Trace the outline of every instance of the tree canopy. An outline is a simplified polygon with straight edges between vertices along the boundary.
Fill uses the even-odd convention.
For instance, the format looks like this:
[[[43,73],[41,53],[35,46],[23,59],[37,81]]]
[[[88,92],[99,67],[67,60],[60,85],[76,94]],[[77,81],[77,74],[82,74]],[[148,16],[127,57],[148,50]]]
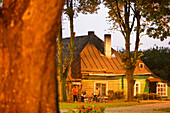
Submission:
[[[156,47],[151,48],[147,50],[142,51],[142,53],[145,55],[141,57],[141,59],[151,70],[154,74],[168,81],[169,83],[170,81],[170,48],[166,47],[160,47],[156,46]]]
[[[122,34],[125,40],[125,48],[126,48],[125,52],[122,56],[121,54],[123,63],[124,61],[124,67],[126,71],[127,82],[128,86],[128,93],[127,97],[128,101],[132,101],[133,99],[133,88],[134,80],[133,75],[137,60],[140,56],[140,54],[138,54],[138,50],[140,42],[141,33],[145,33],[150,36],[148,37],[158,38],[161,40],[163,40],[169,36],[169,12],[168,14],[169,9],[169,5],[168,0],[103,0],[106,7],[109,8],[109,12],[108,12],[110,20],[113,24],[113,29],[119,30]],[[135,42],[135,48],[133,54],[131,54],[130,49],[130,44],[131,46],[130,40],[135,37],[131,37],[132,32],[136,33]]]

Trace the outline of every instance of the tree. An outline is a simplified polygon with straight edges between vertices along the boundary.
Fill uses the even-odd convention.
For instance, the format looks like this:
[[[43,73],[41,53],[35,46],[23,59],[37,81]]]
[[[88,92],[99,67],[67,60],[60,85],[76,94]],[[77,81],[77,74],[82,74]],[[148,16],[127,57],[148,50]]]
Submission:
[[[63,0],[55,0],[47,2],[43,0],[23,0],[25,1],[17,0],[7,0],[3,1],[3,5],[0,9],[0,79],[1,83],[0,88],[0,112],[3,113],[54,113],[59,112],[57,97],[56,80],[56,37],[57,29],[61,15],[63,4],[64,6]]]
[[[62,29],[60,29],[60,34],[59,38],[60,37],[58,41],[58,49],[59,47],[60,51],[58,51],[59,66],[61,83],[62,83],[62,99],[63,101],[67,101],[66,91],[66,87],[65,86],[68,73],[71,66],[71,63],[73,59],[74,47],[74,30],[73,21],[74,13],[73,4],[73,0],[66,0],[66,9],[63,10],[65,10],[65,14],[67,14],[69,18],[70,22],[70,35],[71,39],[69,48],[70,50],[70,55],[66,62],[67,62],[66,65],[64,72],[63,71],[63,64],[62,49]],[[62,27],[62,22],[61,25]]]
[[[141,59],[151,70],[154,74],[168,81],[169,83],[170,81],[170,75],[169,77],[170,73],[170,49],[167,47],[160,47],[156,46],[156,47],[151,48],[147,50],[141,51],[141,52],[145,55],[141,57]]]
[[[169,36],[168,15],[167,17],[168,13],[166,13],[168,9],[168,4],[167,0],[161,0],[159,1],[153,0],[105,0],[104,1],[105,6],[109,8],[111,10],[107,13],[109,13],[109,17],[110,19],[113,23],[113,28],[120,30],[120,31],[124,37],[125,41],[125,46],[126,50],[124,54],[123,54],[121,58],[124,63],[124,67],[126,71],[125,75],[126,75],[128,87],[127,98],[128,101],[133,101],[134,85],[134,79],[133,74],[136,67],[136,63],[138,58],[139,58],[140,54],[138,54],[138,51],[140,39],[140,34],[145,31],[143,30],[147,28],[147,34],[151,37],[155,38],[156,37],[161,39],[162,40],[168,36]],[[136,34],[136,38],[135,49],[133,53],[133,55],[131,55],[130,50],[130,46],[131,34],[134,30]],[[143,18],[145,20],[142,22]]]
[[[65,60],[66,64],[65,69],[64,69],[63,68],[62,45],[63,41],[62,40],[62,21],[61,24],[61,28],[59,32],[61,33],[58,36],[58,38],[59,36],[57,45],[58,49],[58,58],[59,66],[58,64],[59,69],[59,73],[61,81],[62,86],[61,90],[62,88],[62,101],[67,101],[66,90],[65,83],[66,85],[66,80],[68,75],[69,69],[70,69],[73,58],[74,50],[75,49],[74,44],[75,33],[74,32],[74,25],[73,21],[75,14],[76,16],[78,12],[82,12],[83,14],[87,14],[87,12],[92,13],[93,13],[98,10],[97,9],[96,7],[99,2],[98,0],[93,0],[93,2],[90,0],[66,0],[66,4],[65,7],[67,7],[63,10],[66,12],[64,12],[68,17],[70,21],[70,43],[69,47],[70,53],[69,59],[68,57],[66,61]],[[63,69],[64,71],[63,73]],[[91,5],[92,4],[94,5]]]

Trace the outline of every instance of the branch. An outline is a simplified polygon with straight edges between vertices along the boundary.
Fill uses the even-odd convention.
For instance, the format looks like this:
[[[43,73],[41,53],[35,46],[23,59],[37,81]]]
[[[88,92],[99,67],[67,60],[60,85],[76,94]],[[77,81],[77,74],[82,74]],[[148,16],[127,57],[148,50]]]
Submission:
[[[117,18],[116,17],[117,21],[119,18],[118,14],[114,11],[116,10],[112,8],[115,7],[111,4],[113,3],[111,2],[108,3],[111,5],[111,9]],[[124,24],[122,19],[121,18],[121,23],[118,23],[121,30],[122,35],[125,37],[125,35],[123,29],[122,30],[123,24]],[[118,7],[118,6],[117,5],[117,7]],[[119,11],[119,13],[120,13],[120,12]]]
[[[140,40],[139,38],[140,34],[140,18],[139,11],[137,11],[136,14],[137,22],[137,26],[136,39],[135,47],[134,56],[133,63],[136,64],[138,53],[139,44]]]
[[[136,16],[134,15],[132,23],[130,29],[130,33],[132,30],[134,25],[135,19]]]
[[[118,14],[118,18],[122,21],[122,25],[125,31],[125,23],[124,25],[123,20],[121,16],[119,7],[118,2],[117,0],[116,1],[117,10]]]
[[[136,14],[136,8],[134,9],[130,6],[132,10],[134,13],[134,15],[133,20],[131,25],[130,32],[132,31],[134,25]]]

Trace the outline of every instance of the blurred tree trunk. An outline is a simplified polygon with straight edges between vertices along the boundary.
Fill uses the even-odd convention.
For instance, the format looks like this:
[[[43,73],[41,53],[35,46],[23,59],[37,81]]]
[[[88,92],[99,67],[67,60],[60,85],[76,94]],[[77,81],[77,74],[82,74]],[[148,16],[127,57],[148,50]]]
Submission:
[[[46,2],[45,0],[35,0],[37,1],[29,0],[5,0],[3,7],[0,8],[0,82],[1,80],[0,89],[0,112],[3,113],[54,113],[59,112],[58,105],[56,83],[57,81],[55,76],[56,74],[56,37],[57,29],[61,15],[64,2],[63,0],[55,0]]]
[[[66,66],[64,71],[65,72],[60,75],[62,84],[62,101],[66,102],[67,101],[66,88],[66,81],[71,65],[73,59],[74,49],[75,48],[74,45],[74,40],[75,36],[74,29],[73,17],[74,17],[73,0],[67,0],[66,3],[67,8],[64,10],[66,10],[66,14],[68,15],[70,22],[70,46],[69,44],[70,53],[69,58],[66,62]],[[61,69],[60,72],[62,71]]]

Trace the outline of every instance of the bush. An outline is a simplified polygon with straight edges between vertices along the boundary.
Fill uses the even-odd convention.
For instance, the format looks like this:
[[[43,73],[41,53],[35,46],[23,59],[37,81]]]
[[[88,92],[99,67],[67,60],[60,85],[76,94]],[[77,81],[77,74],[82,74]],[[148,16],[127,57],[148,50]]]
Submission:
[[[135,94],[137,95],[133,98],[140,100],[161,100],[162,99],[160,95],[153,93],[147,94],[149,93],[143,93],[141,94]]]
[[[143,93],[142,96],[143,100],[148,100],[149,98],[149,94],[147,93]]]
[[[109,90],[108,93],[109,96],[108,97],[109,100],[113,100],[116,99],[115,94],[114,96],[114,91],[113,90]]]
[[[100,107],[99,108],[97,107],[96,107],[92,106],[94,107],[88,106],[89,107],[84,107],[84,105],[79,105],[81,106],[76,109],[78,110],[73,111],[75,110],[70,110],[66,113],[104,113],[105,108],[104,107]]]
[[[140,100],[143,100],[142,94],[136,94],[137,95],[133,98]]]
[[[124,99],[124,91],[118,91],[114,93],[116,94],[115,95],[117,99]]]
[[[156,100],[162,100],[162,97],[158,94],[156,94]]]
[[[156,98],[156,94],[154,93],[150,93],[149,96],[150,101],[151,100],[155,100]]]
[[[120,99],[124,99],[125,95],[124,96],[124,91],[118,91],[114,92],[113,90],[109,90],[108,92],[109,98],[109,100]]]

